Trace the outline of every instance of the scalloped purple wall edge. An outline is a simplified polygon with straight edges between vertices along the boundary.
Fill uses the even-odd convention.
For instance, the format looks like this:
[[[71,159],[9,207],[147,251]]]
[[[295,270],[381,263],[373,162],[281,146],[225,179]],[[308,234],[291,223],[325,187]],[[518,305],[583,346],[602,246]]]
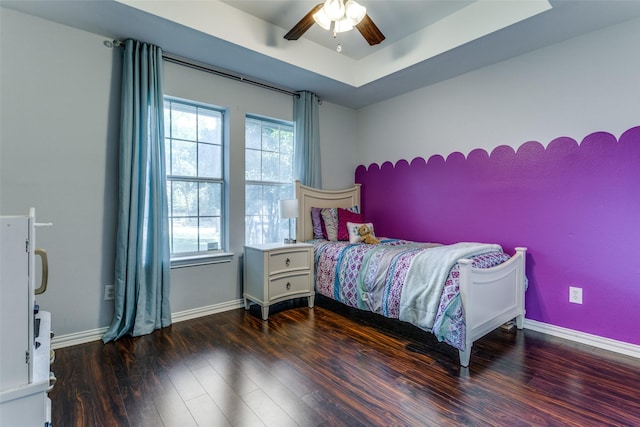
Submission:
[[[555,138],[545,149],[539,142],[528,141],[515,150],[507,146],[500,146],[489,152],[477,148],[465,156],[457,151],[444,158],[436,154],[425,161],[421,156],[412,160],[357,166],[354,180],[362,185],[362,206],[366,221],[375,223],[377,234],[415,240],[449,243],[460,241],[498,242],[511,254],[516,246],[528,246],[527,269],[529,288],[526,297],[527,318],[640,346],[640,334],[630,325],[640,325],[640,152],[640,125],[626,131],[618,139],[608,132],[596,132],[585,137],[580,144],[568,137]],[[583,305],[569,304],[568,286],[583,287]]]

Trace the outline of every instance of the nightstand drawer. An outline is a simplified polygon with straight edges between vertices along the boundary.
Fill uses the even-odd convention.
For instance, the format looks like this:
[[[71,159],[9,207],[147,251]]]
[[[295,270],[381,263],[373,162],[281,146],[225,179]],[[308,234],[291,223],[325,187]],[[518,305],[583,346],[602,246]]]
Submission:
[[[300,274],[292,274],[282,277],[273,278],[269,282],[269,301],[287,295],[298,293],[304,293],[309,294],[310,275],[308,271]]]
[[[313,308],[315,296],[313,281],[314,277],[313,250],[313,245],[304,243],[296,244],[271,243],[256,245],[245,245],[244,250],[244,287],[243,294],[245,309],[249,309],[252,302],[261,305],[262,320],[268,320],[270,306],[284,301],[296,298],[307,298],[309,308]]]
[[[269,254],[269,275],[271,275],[294,270],[308,269],[310,266],[310,251],[306,248],[302,250],[295,250],[284,252],[277,252]]]

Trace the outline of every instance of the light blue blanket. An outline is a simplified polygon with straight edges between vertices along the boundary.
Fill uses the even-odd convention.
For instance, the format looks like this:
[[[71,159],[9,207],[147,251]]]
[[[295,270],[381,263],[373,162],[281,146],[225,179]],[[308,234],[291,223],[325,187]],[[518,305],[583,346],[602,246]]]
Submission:
[[[399,316],[400,320],[409,322],[431,333],[433,327],[443,289],[451,268],[461,259],[468,258],[490,252],[501,251],[501,246],[494,244],[485,244],[465,242],[448,245],[444,245],[428,249],[417,255],[409,268],[401,296]]]

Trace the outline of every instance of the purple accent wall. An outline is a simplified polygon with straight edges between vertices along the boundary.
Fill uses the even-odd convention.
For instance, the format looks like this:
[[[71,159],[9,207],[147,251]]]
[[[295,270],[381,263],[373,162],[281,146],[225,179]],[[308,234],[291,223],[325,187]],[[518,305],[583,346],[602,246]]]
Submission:
[[[435,242],[480,241],[500,244],[511,254],[516,246],[528,247],[527,272],[529,287],[526,296],[527,318],[640,346],[640,126],[628,130],[618,140],[610,133],[600,132],[589,135],[579,144],[571,138],[561,137],[554,140],[545,148],[539,142],[526,142],[516,151],[507,146],[499,146],[489,154],[480,148],[466,156],[456,151],[447,157],[416,158],[410,162],[401,159],[394,165],[388,162],[357,167],[354,180],[362,185],[362,206],[365,220],[373,222],[377,235]],[[568,286],[583,287],[583,305],[568,303]]]

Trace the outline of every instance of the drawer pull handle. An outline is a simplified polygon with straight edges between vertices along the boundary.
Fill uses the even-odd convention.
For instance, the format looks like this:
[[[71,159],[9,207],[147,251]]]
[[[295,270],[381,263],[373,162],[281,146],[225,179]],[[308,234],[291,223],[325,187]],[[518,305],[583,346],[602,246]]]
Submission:
[[[286,287],[287,290],[290,290],[291,286],[290,282],[287,282]]]
[[[288,257],[285,262],[285,264],[288,268],[290,265],[290,260]]]

